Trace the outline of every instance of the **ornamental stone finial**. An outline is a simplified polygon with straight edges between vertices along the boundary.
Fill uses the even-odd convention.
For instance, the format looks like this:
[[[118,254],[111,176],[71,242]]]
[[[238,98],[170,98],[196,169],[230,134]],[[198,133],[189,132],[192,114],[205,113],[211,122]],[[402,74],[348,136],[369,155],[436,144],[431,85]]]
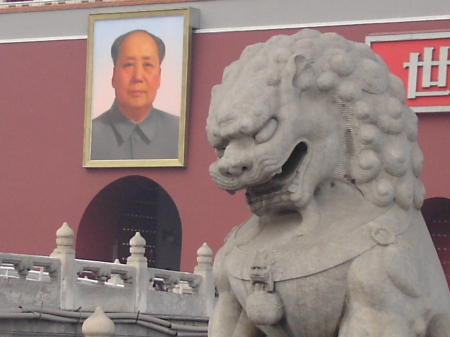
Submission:
[[[106,316],[102,307],[97,307],[94,312],[90,317],[86,319],[82,326],[82,331],[85,337],[90,337],[105,336],[103,337],[113,336],[115,331],[115,327],[114,323],[110,318]]]
[[[211,265],[212,261],[213,252],[211,248],[206,244],[208,243],[203,243],[203,244],[197,251],[197,263],[200,265]]]
[[[130,251],[131,255],[144,255],[145,251],[145,247],[146,241],[141,235],[140,232],[136,232],[136,234],[131,238],[129,242],[130,244]]]
[[[51,255],[53,257],[60,257],[63,255],[69,255],[74,256],[76,251],[72,248],[74,241],[74,232],[69,226],[67,222],[64,222],[62,226],[57,230],[56,235],[56,243],[57,247],[53,251]]]
[[[56,242],[58,247],[72,247],[74,240],[74,232],[69,226],[67,222],[64,222],[62,226],[57,230],[56,235]]]
[[[135,262],[143,263],[147,264],[147,260],[144,254],[145,254],[145,248],[146,240],[141,236],[140,232],[136,232],[136,234],[131,238],[129,242],[130,246],[130,255],[127,259],[128,264],[129,263],[134,261]]]

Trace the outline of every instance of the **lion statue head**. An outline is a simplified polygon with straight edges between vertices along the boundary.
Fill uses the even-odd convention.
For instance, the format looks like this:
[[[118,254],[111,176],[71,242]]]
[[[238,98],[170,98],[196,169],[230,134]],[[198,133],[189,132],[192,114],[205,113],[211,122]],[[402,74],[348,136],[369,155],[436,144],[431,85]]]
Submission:
[[[352,42],[335,33],[321,33],[315,30],[305,29],[292,36],[281,35],[273,37],[266,42],[247,47],[239,59],[225,69],[221,85],[214,86],[207,126],[208,139],[216,151],[218,159],[210,167],[211,176],[218,186],[232,193],[237,190],[246,189],[247,201],[252,212],[258,215],[290,209],[301,209],[310,203],[316,189],[324,180],[339,179],[352,185],[371,203],[380,207],[386,207],[396,203],[406,210],[412,207],[419,209],[423,203],[424,188],[419,178],[423,164],[423,157],[417,143],[417,116],[405,103],[406,97],[402,81],[391,73],[382,59],[365,44]]]

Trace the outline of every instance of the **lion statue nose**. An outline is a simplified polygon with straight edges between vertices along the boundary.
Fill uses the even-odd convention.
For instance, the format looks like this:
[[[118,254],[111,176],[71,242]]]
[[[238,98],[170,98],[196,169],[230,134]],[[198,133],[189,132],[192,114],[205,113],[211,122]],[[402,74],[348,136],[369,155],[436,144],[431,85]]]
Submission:
[[[238,158],[234,160],[226,158],[221,158],[218,163],[218,169],[220,173],[224,176],[229,177],[240,177],[246,172],[250,171],[252,169],[253,165],[250,160],[243,158]]]

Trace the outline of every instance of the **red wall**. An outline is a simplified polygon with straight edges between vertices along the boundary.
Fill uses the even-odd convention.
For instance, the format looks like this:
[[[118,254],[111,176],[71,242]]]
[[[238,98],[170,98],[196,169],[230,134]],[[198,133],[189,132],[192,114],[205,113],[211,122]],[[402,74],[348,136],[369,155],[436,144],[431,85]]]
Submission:
[[[207,141],[205,127],[212,85],[219,83],[225,66],[237,59],[246,45],[264,41],[274,34],[293,34],[296,30],[193,34],[191,98],[187,168],[88,169],[82,168],[84,95],[86,69],[86,40],[81,40],[0,44],[0,153],[1,157],[0,176],[0,251],[20,253],[48,255],[55,247],[55,232],[65,220],[76,231],[85,209],[98,192],[113,181],[128,175],[141,175],[156,181],[169,193],[178,207],[183,227],[182,270],[191,271],[196,263],[196,250],[205,241],[217,252],[229,230],[249,216],[242,193],[232,196],[218,189],[209,178],[208,169],[215,156]],[[427,189],[427,197],[442,196],[450,198],[449,158],[447,154],[450,144],[450,114],[436,115],[420,115],[419,140],[426,159],[423,179]],[[320,28],[321,31],[335,31],[352,40],[364,42],[365,36],[371,33],[450,29],[450,21],[421,22]]]

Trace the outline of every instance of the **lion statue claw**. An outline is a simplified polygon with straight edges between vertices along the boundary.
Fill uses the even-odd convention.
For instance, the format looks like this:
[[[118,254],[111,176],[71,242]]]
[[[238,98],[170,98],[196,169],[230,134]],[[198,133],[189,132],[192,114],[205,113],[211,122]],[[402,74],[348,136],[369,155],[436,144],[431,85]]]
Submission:
[[[420,211],[425,190],[419,178],[422,168],[423,158],[417,143],[417,117],[405,103],[405,94],[401,80],[390,73],[383,61],[364,44],[351,42],[337,34],[303,30],[292,36],[275,36],[267,42],[247,47],[238,60],[225,69],[222,83],[214,88],[207,125],[208,139],[216,151],[218,160],[209,167],[212,178],[219,187],[230,192],[245,189],[247,202],[254,216],[231,232],[216,257],[214,270],[219,299],[210,321],[209,337],[335,337],[403,337],[418,336],[437,337],[450,336],[450,300],[446,280]]]

